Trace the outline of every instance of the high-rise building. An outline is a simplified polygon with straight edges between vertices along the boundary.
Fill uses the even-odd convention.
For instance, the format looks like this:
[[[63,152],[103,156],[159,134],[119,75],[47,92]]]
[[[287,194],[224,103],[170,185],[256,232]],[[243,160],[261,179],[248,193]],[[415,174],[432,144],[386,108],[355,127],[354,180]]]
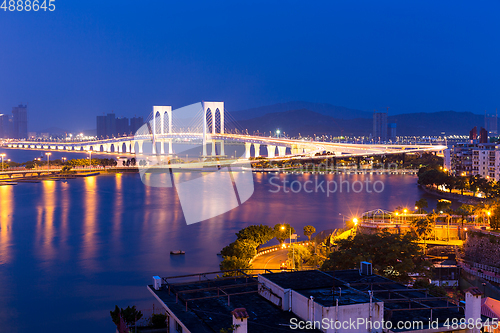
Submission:
[[[476,126],[470,131],[469,136],[469,140],[472,141],[477,140],[477,126]]]
[[[97,124],[96,123],[97,127],[96,134],[99,139],[102,138],[106,138],[106,124],[107,116],[103,115],[104,116],[97,116],[96,120]]]
[[[129,119],[125,117],[118,117],[120,118],[116,118],[116,129],[118,136],[129,135],[130,131]]]
[[[397,124],[395,123],[389,123],[388,126],[388,138],[393,142],[395,142],[397,140],[396,135]]]
[[[488,131],[485,129],[481,127],[481,129],[479,135],[479,143],[488,143]]]
[[[27,138],[28,134],[27,127],[27,105],[20,104],[18,107],[13,107],[12,111],[13,123],[12,134],[12,138],[19,139],[23,139]]]
[[[496,111],[495,115],[487,115],[485,110],[485,129],[489,132],[487,133],[496,134],[494,135],[498,134],[498,116]]]
[[[106,135],[110,137],[112,137],[117,135],[116,126],[116,121],[115,114],[113,113],[108,113],[106,117],[107,117],[106,122]]]
[[[130,119],[126,117],[120,117],[116,118],[114,113],[109,113],[109,114],[96,117],[97,133],[96,133],[98,138],[114,137],[119,136],[134,134],[137,129],[143,125],[143,117],[135,117]]]
[[[134,115],[134,117],[130,119],[130,130],[134,135],[136,132],[144,123],[143,117],[135,117]]]
[[[378,141],[387,141],[387,112],[374,112],[373,115],[373,135],[375,140]]]
[[[4,114],[0,114],[0,138],[7,138],[9,137],[6,128],[7,130],[7,123],[9,120],[9,116]]]

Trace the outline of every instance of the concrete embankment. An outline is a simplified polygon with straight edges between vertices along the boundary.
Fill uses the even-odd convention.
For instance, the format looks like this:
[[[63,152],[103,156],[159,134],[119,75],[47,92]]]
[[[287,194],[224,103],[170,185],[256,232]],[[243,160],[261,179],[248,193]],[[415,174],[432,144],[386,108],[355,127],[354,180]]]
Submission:
[[[419,185],[420,188],[428,194],[444,199],[450,200],[454,200],[462,203],[471,204],[475,204],[483,202],[486,199],[466,195],[462,195],[454,193],[450,193],[436,190],[428,188],[429,187]]]

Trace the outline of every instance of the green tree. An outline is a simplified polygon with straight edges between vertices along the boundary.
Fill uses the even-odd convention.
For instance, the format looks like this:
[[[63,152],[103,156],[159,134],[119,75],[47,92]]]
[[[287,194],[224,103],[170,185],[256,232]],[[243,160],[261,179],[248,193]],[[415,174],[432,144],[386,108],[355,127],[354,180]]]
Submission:
[[[128,305],[126,309],[120,308],[116,305],[114,310],[109,312],[110,313],[112,320],[115,324],[115,325],[119,326],[120,320],[120,316],[122,317],[125,323],[129,326],[135,325],[135,323],[143,317],[143,316],[142,312],[137,310],[135,306],[129,307]]]
[[[407,282],[411,280],[410,273],[416,273],[427,274],[428,261],[424,260],[422,247],[416,242],[416,238],[410,232],[403,235],[390,233],[386,231],[382,231],[374,234],[364,234],[358,232],[355,236],[351,236],[346,239],[341,239],[336,241],[336,248],[328,257],[323,264],[321,270],[353,269],[358,268],[361,261],[367,261],[372,262],[374,271],[376,273],[401,282]]]
[[[143,316],[142,312],[137,310],[135,306],[129,307],[131,306],[127,306],[127,308],[123,309],[121,309],[121,314],[124,320],[127,324],[129,326],[135,325],[135,323],[143,317]]]
[[[166,318],[167,320],[167,315],[165,314],[153,314],[151,317],[151,326],[154,328],[163,328],[167,327]]]
[[[259,245],[264,244],[271,240],[271,239],[275,237],[274,231],[271,227],[260,224],[261,225],[252,225],[245,228],[236,233],[237,238],[241,240],[246,239],[253,241]]]
[[[256,249],[258,245],[255,241],[248,239],[237,239],[236,241],[223,248],[221,251],[221,255],[224,257],[232,257],[232,256],[247,260],[249,260],[254,257],[257,253]]]
[[[431,294],[438,297],[443,297],[447,295],[447,290],[443,287],[432,284],[427,280],[421,279],[417,280],[416,280],[412,287],[415,289],[419,289],[423,288],[428,290],[430,294]]]
[[[425,240],[431,233],[433,230],[433,225],[434,225],[431,217],[428,217],[424,218],[411,221],[410,224],[413,228],[419,239]]]
[[[432,185],[437,186],[445,184],[447,178],[447,174],[441,171],[434,168],[420,168],[418,174],[418,183],[425,186],[428,185]]]
[[[292,266],[296,269],[302,269],[303,262],[310,260],[311,254],[311,250],[307,247],[302,245],[298,245],[294,244],[293,246],[288,249],[288,258],[289,262],[293,262],[294,260],[294,265]]]
[[[456,177],[456,183],[455,185],[456,189],[460,190],[462,195],[465,190],[469,189],[469,181],[467,177],[459,176],[461,177]]]
[[[455,177],[452,175],[448,175],[443,179],[444,184],[443,184],[445,188],[449,190],[450,194],[454,188],[455,189],[457,185],[457,181]]]
[[[117,326],[119,326],[120,322],[120,316],[121,312],[120,308],[116,305],[115,304],[115,309],[112,311],[110,311],[110,315],[114,324]]]
[[[248,260],[239,258],[235,256],[228,256],[230,257],[225,257],[223,261],[220,263],[220,269],[224,271],[231,270],[235,270],[239,269],[244,271],[248,269],[251,269],[252,267]],[[225,271],[224,276],[233,276],[242,275],[238,272],[226,272]]]
[[[308,237],[309,241],[311,241],[311,237],[316,231],[315,227],[314,227],[310,225],[306,225],[305,227],[304,225],[303,231],[305,236]]]
[[[274,226],[274,230],[275,238],[279,241],[280,245],[282,245],[286,239],[290,237],[290,235],[295,233],[295,229],[292,227],[287,223],[283,224],[278,224]]]
[[[495,230],[496,230],[500,229],[500,205],[495,205],[493,209],[491,210],[491,214],[489,218],[490,223],[490,227]]]
[[[428,202],[425,198],[421,198],[415,202],[415,207],[417,207],[419,211],[421,211],[425,208],[428,208]]]
[[[62,167],[61,170],[62,173],[70,173],[70,172],[72,168],[71,166],[67,165],[66,165]]]

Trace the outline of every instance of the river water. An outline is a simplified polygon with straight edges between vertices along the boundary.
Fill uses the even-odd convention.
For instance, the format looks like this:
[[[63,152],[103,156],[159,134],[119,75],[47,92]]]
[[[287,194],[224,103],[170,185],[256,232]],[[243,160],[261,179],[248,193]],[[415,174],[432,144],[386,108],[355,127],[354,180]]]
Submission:
[[[105,175],[64,181],[51,181],[13,186],[0,186],[0,322],[5,332],[111,332],[115,329],[108,312],[117,304],[121,307],[136,305],[140,308],[152,308],[153,298],[146,289],[153,275],[168,276],[218,270],[220,248],[235,240],[235,232],[246,226],[260,223],[272,226],[278,223],[290,223],[300,234],[304,225],[312,224],[318,231],[341,227],[344,215],[348,219],[372,208],[393,209],[398,206],[413,207],[416,200],[426,196],[416,185],[416,177],[409,175],[278,175],[267,173],[254,173],[255,191],[249,200],[231,211],[202,222],[187,225],[175,188],[157,188],[144,186],[138,174]],[[300,184],[334,180],[378,184],[376,190],[346,191],[327,194],[310,186],[308,191],[298,191]],[[169,256],[169,250],[185,249],[186,256]],[[291,188],[277,190],[277,184],[283,184],[285,180],[296,184]],[[435,205],[435,199],[427,197],[431,207]]]

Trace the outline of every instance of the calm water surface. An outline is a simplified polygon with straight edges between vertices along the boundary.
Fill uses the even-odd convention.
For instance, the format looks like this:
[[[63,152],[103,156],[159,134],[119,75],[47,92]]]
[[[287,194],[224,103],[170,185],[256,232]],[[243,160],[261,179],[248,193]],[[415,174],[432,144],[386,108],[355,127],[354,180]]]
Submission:
[[[384,183],[384,191],[380,193],[338,193],[329,197],[324,193],[269,193],[277,188],[268,183],[273,174],[256,173],[255,178],[255,191],[251,199],[232,211],[200,223],[187,226],[174,188],[146,188],[137,174],[109,175],[64,181],[45,181],[41,183],[0,186],[0,321],[5,332],[114,332],[114,326],[108,313],[117,304],[123,307],[136,304],[140,308],[152,308],[153,298],[146,289],[153,275],[165,276],[217,270],[219,261],[216,254],[226,245],[235,239],[234,233],[249,224],[262,223],[272,226],[277,223],[288,222],[300,232],[305,224],[313,224],[318,231],[342,226],[342,215],[350,217],[375,208],[392,209],[400,205],[410,207],[425,194],[416,186],[416,176],[352,175],[343,178],[352,181],[379,180]],[[305,181],[310,180],[339,180],[339,175],[280,175],[281,179]],[[186,250],[186,256],[170,256],[168,251],[178,249]]]

